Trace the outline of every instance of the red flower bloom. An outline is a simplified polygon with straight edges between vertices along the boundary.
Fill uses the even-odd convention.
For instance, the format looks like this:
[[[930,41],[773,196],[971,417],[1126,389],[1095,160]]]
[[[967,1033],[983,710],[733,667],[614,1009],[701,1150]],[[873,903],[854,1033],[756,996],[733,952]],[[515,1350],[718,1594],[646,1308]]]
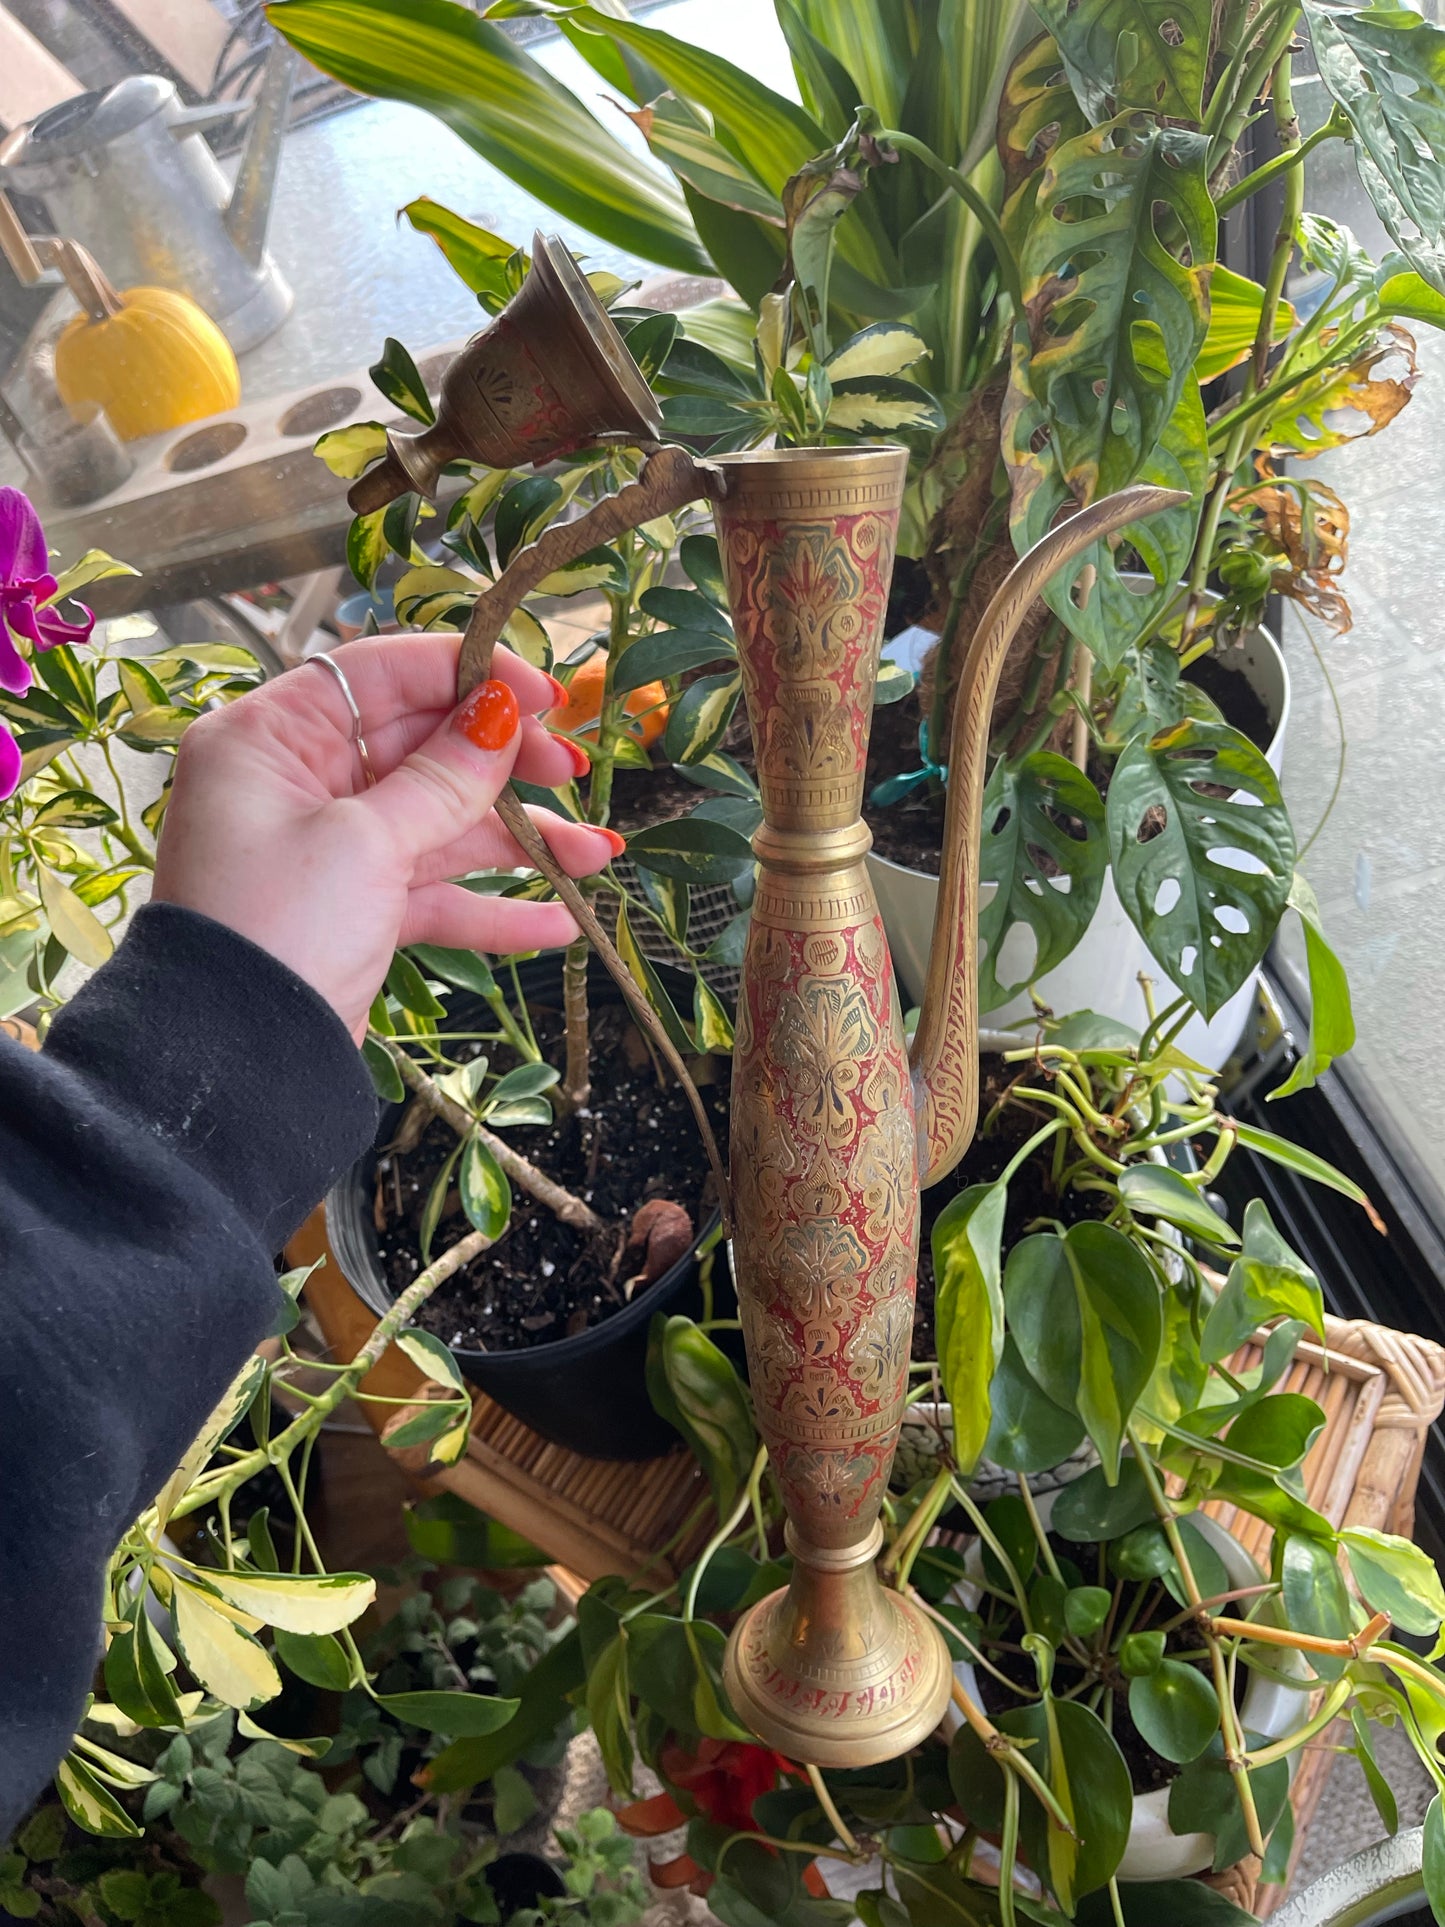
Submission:
[[[689,1796],[701,1815],[736,1832],[757,1832],[751,1809],[759,1795],[774,1790],[781,1775],[801,1776],[802,1769],[776,1752],[755,1744],[703,1738],[691,1754],[674,1739],[665,1744],[658,1763],[663,1776]],[[636,1837],[656,1837],[687,1825],[688,1818],[672,1792],[666,1791],[620,1809],[617,1819],[622,1830]],[[666,1862],[651,1861],[650,1870],[654,1883],[663,1888],[688,1887],[694,1894],[705,1895],[714,1878],[686,1852]],[[815,1863],[810,1863],[802,1876],[809,1891],[818,1897],[826,1896],[827,1888]]]

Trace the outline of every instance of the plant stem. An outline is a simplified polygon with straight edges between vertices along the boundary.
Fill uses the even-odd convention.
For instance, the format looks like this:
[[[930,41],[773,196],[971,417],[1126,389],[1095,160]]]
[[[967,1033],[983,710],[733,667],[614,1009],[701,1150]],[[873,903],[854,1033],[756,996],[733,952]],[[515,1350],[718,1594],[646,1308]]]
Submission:
[[[554,891],[574,917],[621,990],[638,1025],[672,1070],[689,1101],[713,1173],[725,1237],[732,1234],[731,1194],[726,1169],[706,1108],[681,1056],[589,904],[572,879],[560,868],[513,790],[506,789],[498,797],[494,807],[499,818],[522,847],[530,863],[552,884]]]
[[[1201,1625],[1209,1651],[1212,1675],[1219,1707],[1224,1758],[1233,1780],[1251,1850],[1262,1859],[1266,1848],[1246,1763],[1246,1743],[1230,1690],[1228,1673],[1215,1623],[1202,1616]],[[1203,1601],[1172,1506],[1166,1496],[1156,1469],[1132,1427],[1128,1435],[1157,1515],[1173,1552],[1187,1599],[1197,1613]]]
[[[999,1908],[1002,1927],[1016,1927],[1014,1882],[1019,1833],[1019,1790],[1017,1780],[1013,1774],[1005,1774],[1005,1803],[999,1857]]]
[[[1287,1736],[1247,1756],[1249,1767],[1254,1770],[1266,1767],[1290,1755],[1331,1724],[1349,1699],[1354,1689],[1354,1683],[1346,1676],[1335,1683],[1314,1715]]]
[[[325,1419],[350,1395],[379,1361],[383,1353],[440,1285],[491,1246],[493,1239],[474,1229],[434,1261],[400,1294],[343,1371],[338,1374],[313,1407],[293,1421],[264,1448],[258,1448],[235,1460],[218,1479],[198,1480],[175,1506],[171,1519],[187,1516],[239,1487],[269,1465],[280,1466],[303,1440],[317,1432]]]
[[[695,1617],[696,1599],[702,1578],[711,1559],[737,1528],[750,1509],[751,1501],[751,1472],[748,1489],[744,1490],[731,1512],[706,1543],[693,1565],[683,1603],[682,1618],[687,1622]],[[753,1465],[753,1472],[766,1463],[766,1446],[759,1446]]]
[[[1033,1765],[1008,1737],[996,1728],[955,1678],[951,1687],[951,1698],[965,1720],[981,1740],[993,1759],[1011,1778],[1015,1775],[1026,1782],[1063,1831],[1077,1839],[1077,1833],[1053,1792]]]
[[[1292,168],[1301,165],[1311,151],[1328,139],[1349,138],[1349,122],[1337,104],[1325,123],[1310,136],[1294,147],[1280,154],[1222,193],[1215,200],[1216,212],[1222,215]]]
[[[1086,772],[1090,736],[1088,713],[1092,692],[1093,656],[1087,646],[1078,650],[1072,686],[1079,705],[1073,714],[1070,759],[1081,772]]]
[[[931,1487],[917,1507],[892,1549],[887,1564],[894,1569],[893,1584],[898,1591],[907,1591],[914,1562],[947,1502],[953,1476],[951,1464],[945,1464],[935,1475]]]
[[[1022,295],[1018,263],[997,216],[994,211],[962,173],[946,164],[934,150],[921,140],[900,130],[883,130],[876,134],[877,142],[910,154],[947,183],[969,208],[984,231],[994,252],[1000,279],[1017,315],[1022,314]]]
[[[603,1221],[579,1198],[547,1176],[509,1144],[477,1121],[466,1108],[440,1090],[435,1082],[396,1040],[370,1033],[392,1059],[404,1084],[437,1116],[446,1121],[462,1140],[474,1133],[506,1173],[517,1184],[553,1212],[560,1221],[591,1235],[604,1231]]]
[[[858,1842],[841,1817],[819,1769],[811,1763],[806,1763],[805,1768],[811,1787],[829,1825],[833,1827],[837,1839],[849,1855],[856,1857],[859,1853]]]
[[[583,935],[566,949],[563,971],[565,1043],[564,1071],[559,1087],[565,1109],[569,1114],[585,1107],[590,1097],[590,1013],[587,984],[590,945]]]
[[[1376,1613],[1359,1633],[1347,1638],[1333,1638],[1303,1633],[1227,1616],[1215,1616],[1207,1623],[1214,1632],[1230,1637],[1239,1637],[1265,1644],[1348,1659],[1359,1659],[1388,1631],[1391,1623],[1386,1613]]]

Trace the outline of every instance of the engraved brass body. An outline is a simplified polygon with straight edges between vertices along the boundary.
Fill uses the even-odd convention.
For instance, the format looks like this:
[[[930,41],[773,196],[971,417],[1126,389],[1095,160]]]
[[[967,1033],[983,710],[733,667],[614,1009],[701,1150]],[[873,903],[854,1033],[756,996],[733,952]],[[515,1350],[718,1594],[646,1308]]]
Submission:
[[[1019,622],[1052,572],[1093,542],[1185,497],[1141,485],[1084,508],[1023,557],[998,591],[967,651],[955,710],[940,894],[922,1022],[908,1051],[886,938],[863,859],[872,839],[860,813],[875,682],[908,457],[902,447],[850,447],[757,451],[698,462],[676,446],[656,450],[636,480],[574,522],[549,528],[478,597],[459,661],[462,694],[488,672],[492,648],[513,606],[552,570],[628,527],[702,498],[713,505],[756,754],[764,821],[753,839],[759,873],[738,1001],[730,1148],[735,1270],[755,1409],[786,1504],[791,1583],[745,1612],[728,1642],[723,1675],[735,1711],[769,1747],[820,1766],[861,1767],[899,1756],[935,1728],[950,1694],[950,1662],[936,1626],[877,1575],[881,1509],[902,1415],[913,1318],[921,1187],[945,1175],[969,1148],[977,1113],[977,868],[989,717],[1000,671]]]

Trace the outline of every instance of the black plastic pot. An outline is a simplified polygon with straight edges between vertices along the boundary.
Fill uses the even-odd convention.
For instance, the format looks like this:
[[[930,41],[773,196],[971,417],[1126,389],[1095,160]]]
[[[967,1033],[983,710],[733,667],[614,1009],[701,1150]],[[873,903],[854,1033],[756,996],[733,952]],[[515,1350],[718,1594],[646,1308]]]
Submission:
[[[521,1910],[535,1908],[542,1897],[561,1898],[566,1894],[565,1883],[552,1863],[535,1853],[512,1852],[500,1855],[484,1869],[484,1876],[495,1897],[504,1922]]]
[[[694,1250],[612,1316],[574,1336],[515,1352],[453,1350],[461,1369],[476,1386],[546,1439],[589,1458],[640,1461],[663,1453],[678,1443],[677,1434],[653,1409],[646,1390],[645,1365],[649,1324],[654,1314],[702,1316],[703,1302]],[[380,1317],[395,1299],[380,1261],[372,1216],[377,1151],[393,1137],[402,1106],[386,1108],[372,1149],[338,1182],[326,1199],[327,1236],[337,1264],[358,1295]],[[554,955],[535,959],[518,970],[528,1000],[561,999],[561,959]],[[454,1029],[492,1020],[481,1000],[458,992],[447,1004]],[[725,1261],[713,1265],[714,1317],[736,1316],[730,1270]],[[622,995],[603,968],[595,966],[589,978],[593,1008],[619,1005]],[[663,970],[669,988],[681,997],[685,978]],[[716,1214],[699,1229],[699,1243],[717,1224]]]

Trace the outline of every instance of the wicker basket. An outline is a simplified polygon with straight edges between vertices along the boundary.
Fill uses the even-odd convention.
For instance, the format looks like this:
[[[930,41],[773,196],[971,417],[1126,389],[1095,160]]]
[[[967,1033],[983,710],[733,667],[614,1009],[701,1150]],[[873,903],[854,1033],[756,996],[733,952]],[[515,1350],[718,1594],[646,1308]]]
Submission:
[[[1365,1526],[1409,1537],[1413,1529],[1415,1497],[1428,1430],[1445,1403],[1445,1349],[1429,1340],[1361,1321],[1347,1321],[1326,1316],[1327,1354],[1315,1343],[1302,1342],[1278,1389],[1303,1392],[1326,1411],[1326,1424],[1303,1466],[1308,1502],[1335,1525]],[[1296,1828],[1290,1868],[1292,1875],[1335,1757],[1336,1729],[1332,1726],[1304,1747],[1290,1793]],[[1288,1892],[1288,1883],[1260,1887],[1258,1858],[1251,1856],[1208,1881],[1240,1906],[1266,1919]],[[1267,1560],[1270,1528],[1228,1504],[1207,1507],[1262,1563]],[[1259,1365],[1259,1346],[1246,1347],[1231,1365],[1235,1371]]]

